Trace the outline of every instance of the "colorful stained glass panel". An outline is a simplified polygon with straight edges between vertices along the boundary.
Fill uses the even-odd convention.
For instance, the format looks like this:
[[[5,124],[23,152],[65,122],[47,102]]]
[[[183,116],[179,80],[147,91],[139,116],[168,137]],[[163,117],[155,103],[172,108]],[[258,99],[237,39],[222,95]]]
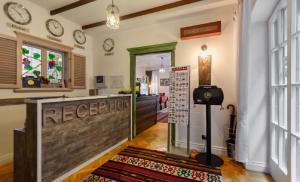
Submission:
[[[63,84],[63,54],[58,52],[51,51],[47,51],[47,77],[51,84]]]
[[[22,77],[24,78],[29,77],[40,78],[41,74],[41,67],[42,69],[41,62],[41,49],[34,47],[26,45],[23,45],[22,48]]]

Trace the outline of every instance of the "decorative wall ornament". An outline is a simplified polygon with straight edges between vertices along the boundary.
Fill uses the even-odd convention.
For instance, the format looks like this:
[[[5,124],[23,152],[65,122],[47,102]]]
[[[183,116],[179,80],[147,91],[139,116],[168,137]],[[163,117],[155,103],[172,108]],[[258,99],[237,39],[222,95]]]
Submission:
[[[73,33],[73,37],[76,42],[77,43],[81,45],[85,44],[86,42],[86,37],[84,32],[80,30],[75,30]]]
[[[205,45],[202,46],[202,51],[199,57],[198,58],[198,63],[199,81],[199,85],[211,85],[211,59],[212,59],[211,55],[208,55],[207,50],[207,46]]]
[[[103,49],[105,52],[105,56],[108,56],[113,55],[113,52],[112,52],[115,46],[115,43],[113,39],[109,38],[108,38],[104,40],[103,45]]]
[[[32,19],[30,12],[21,4],[13,2],[9,2],[4,5],[4,11],[5,13],[8,17],[11,20],[15,23],[22,25],[26,25],[30,23]]]
[[[46,22],[46,27],[49,33],[54,36],[57,37],[61,37],[64,33],[64,28],[60,22],[54,19],[48,19]]]

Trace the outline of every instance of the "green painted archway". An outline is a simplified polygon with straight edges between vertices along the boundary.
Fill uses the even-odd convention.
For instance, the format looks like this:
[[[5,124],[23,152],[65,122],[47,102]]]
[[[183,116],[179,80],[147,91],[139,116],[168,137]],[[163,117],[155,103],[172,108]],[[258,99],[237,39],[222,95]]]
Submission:
[[[132,48],[126,49],[129,51],[130,55],[130,87],[133,94],[132,101],[132,137],[133,139],[136,135],[136,100],[135,96],[136,90],[135,84],[136,86],[136,56],[141,55],[155,53],[170,52],[171,54],[171,66],[175,66],[175,51],[177,43],[178,42],[172,42],[170,43],[160,44],[147,46]]]

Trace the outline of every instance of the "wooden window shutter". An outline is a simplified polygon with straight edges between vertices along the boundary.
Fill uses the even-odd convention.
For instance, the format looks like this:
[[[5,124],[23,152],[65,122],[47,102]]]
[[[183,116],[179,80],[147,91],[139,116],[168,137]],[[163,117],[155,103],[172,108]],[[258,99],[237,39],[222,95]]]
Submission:
[[[73,71],[72,80],[73,84],[73,88],[81,89],[85,89],[86,87],[86,58],[84,56],[73,54],[73,66],[72,64]]]
[[[17,51],[18,43],[16,39],[10,38],[4,36],[0,36],[0,88],[8,89],[9,88],[18,88],[18,53]]]

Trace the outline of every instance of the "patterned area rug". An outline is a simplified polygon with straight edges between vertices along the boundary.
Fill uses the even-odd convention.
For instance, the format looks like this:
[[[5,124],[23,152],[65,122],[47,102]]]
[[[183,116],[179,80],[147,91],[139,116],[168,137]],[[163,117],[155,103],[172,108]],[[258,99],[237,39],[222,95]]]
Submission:
[[[163,152],[156,151],[132,147],[128,147],[113,158],[84,179],[84,182],[112,182],[116,181],[133,182],[140,182],[144,181],[153,182],[182,182],[191,181],[214,182],[221,182],[222,180],[221,172],[219,168],[215,168],[204,166],[200,164],[196,161],[191,159],[187,160],[182,160],[172,157],[168,156]]]

